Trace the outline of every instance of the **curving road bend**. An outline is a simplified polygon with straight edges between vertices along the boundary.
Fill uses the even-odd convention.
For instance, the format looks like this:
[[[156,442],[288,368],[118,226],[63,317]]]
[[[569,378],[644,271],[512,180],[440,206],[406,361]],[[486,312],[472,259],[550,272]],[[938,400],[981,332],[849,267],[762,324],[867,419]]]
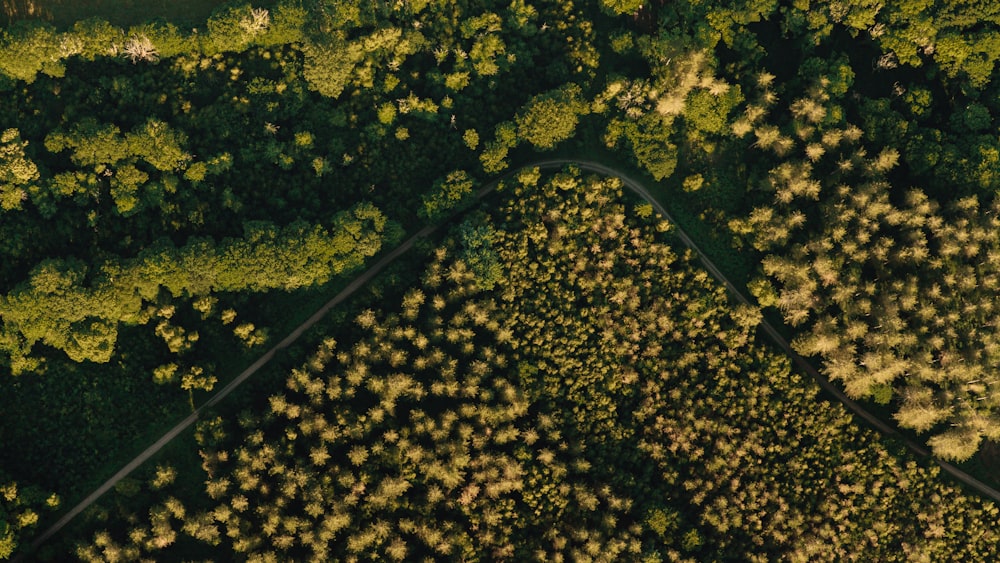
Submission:
[[[299,326],[200,406],[112,476],[36,538],[30,545],[29,552],[35,550],[108,491],[198,420],[203,413],[217,404],[274,358],[276,353],[292,344],[331,310],[366,284],[387,266],[414,246],[417,240],[428,236],[457,215],[458,210],[435,224],[424,227],[376,262]],[[760,328],[794,363],[797,367],[814,378],[823,389],[835,397],[853,413],[862,418],[881,433],[899,439],[913,452],[932,461],[955,478],[984,495],[1000,502],[1000,491],[992,488],[951,464],[933,457],[924,446],[907,438],[846,395],[793,350],[785,338],[766,319],[761,321]],[[753,305],[710,260],[644,185],[619,171],[596,162],[579,159],[549,159],[528,164],[512,170],[473,193],[473,201],[478,201],[496,189],[500,182],[522,170],[532,168],[549,169],[572,165],[584,170],[620,179],[625,187],[653,206],[674,228],[674,232],[688,248],[697,254],[703,265],[741,303]],[[22,560],[23,552],[12,560],[16,562]]]
[[[946,472],[971,488],[1000,503],[1000,492],[975,478],[952,464],[936,458],[922,445],[902,435],[893,427],[887,424],[862,406],[847,396],[809,363],[794,351],[787,340],[766,319],[762,319],[759,326],[772,341],[787,355],[799,369],[811,376],[823,389],[831,394],[853,413],[862,418],[882,434],[899,439],[910,450],[922,457],[928,458]],[[741,303],[753,305],[710,260],[672,218],[668,212],[643,185],[621,172],[596,162],[570,159],[555,159],[537,163],[532,166],[547,168],[573,164],[582,169],[613,177],[619,178],[625,187],[649,203],[673,226],[676,234],[686,246],[696,253],[704,266],[718,281],[722,282],[732,295]]]

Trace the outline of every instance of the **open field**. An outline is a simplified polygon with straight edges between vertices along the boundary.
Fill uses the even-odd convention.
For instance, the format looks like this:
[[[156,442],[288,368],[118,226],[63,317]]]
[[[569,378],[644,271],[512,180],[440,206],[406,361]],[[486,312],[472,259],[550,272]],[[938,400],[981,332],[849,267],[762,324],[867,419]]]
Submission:
[[[181,24],[195,26],[205,21],[214,9],[225,3],[225,0],[0,0],[0,10],[3,16],[3,24],[22,19],[41,19],[47,21],[60,28],[70,27],[74,22],[91,17],[99,17],[105,19],[114,25],[125,27],[153,19],[162,18]]]

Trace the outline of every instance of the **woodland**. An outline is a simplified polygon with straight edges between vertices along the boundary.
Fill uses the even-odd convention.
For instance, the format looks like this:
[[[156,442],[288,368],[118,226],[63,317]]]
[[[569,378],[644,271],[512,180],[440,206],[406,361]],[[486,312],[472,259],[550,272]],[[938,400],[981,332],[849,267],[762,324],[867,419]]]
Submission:
[[[762,318],[780,326],[795,348],[847,394],[932,452],[995,487],[1000,480],[1000,265],[1000,80],[1000,6],[980,1],[652,0],[281,0],[221,4],[205,19],[101,13],[77,21],[11,16],[0,38],[0,559],[108,561],[574,560],[601,561],[997,559],[997,505],[942,475],[936,466],[859,422],[757,332]],[[288,333],[382,254],[431,223],[442,227],[287,349],[254,379],[44,544],[30,545],[41,531]],[[567,167],[552,174],[531,165],[555,157],[595,160],[642,180],[678,222],[670,225],[618,180]],[[689,233],[754,305],[740,305],[675,237],[678,227]],[[472,194],[496,180],[496,193],[475,202]]]

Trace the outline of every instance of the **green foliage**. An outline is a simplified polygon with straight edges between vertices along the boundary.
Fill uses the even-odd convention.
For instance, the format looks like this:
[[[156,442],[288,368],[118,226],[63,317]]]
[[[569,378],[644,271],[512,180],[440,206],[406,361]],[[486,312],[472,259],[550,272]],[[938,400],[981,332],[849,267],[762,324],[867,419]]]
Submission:
[[[188,54],[197,48],[197,36],[187,35],[180,31],[174,24],[161,21],[157,21],[137,26],[133,26],[126,35],[130,37],[147,37],[155,49],[159,58],[166,58]],[[113,36],[114,32],[101,27],[100,32],[109,33]]]
[[[855,81],[855,73],[850,64],[849,58],[845,55],[841,55],[835,58],[825,58],[813,57],[806,60],[799,69],[799,74],[805,83],[815,85],[823,90],[825,94],[835,98],[840,98],[847,94],[853,86]]]
[[[752,0],[657,2],[401,2],[324,0],[226,3],[206,22],[70,21],[90,0],[53,12],[64,32],[42,24],[9,25],[0,36],[0,204],[6,212],[0,226],[0,341],[13,373],[48,372],[48,377],[13,380],[3,389],[10,420],[3,436],[19,483],[36,467],[70,490],[147,428],[142,413],[172,414],[170,394],[183,387],[181,411],[226,372],[213,366],[254,351],[289,311],[283,293],[314,286],[361,264],[404,227],[446,217],[475,191],[470,165],[495,176],[528,156],[521,143],[546,151],[573,137],[584,150],[597,130],[622,158],[678,190],[670,204],[721,247],[731,238],[745,260],[762,260],[762,275],[749,284],[760,305],[783,313],[798,351],[812,355],[853,395],[888,405],[901,427],[923,432],[938,455],[961,460],[1000,436],[993,368],[1000,360],[995,309],[1000,147],[995,134],[998,9],[989,1],[827,2]],[[508,202],[487,222],[469,221],[453,231],[455,248],[435,257],[421,285],[404,291],[397,273],[372,290],[380,297],[404,294],[402,312],[365,315],[359,331],[335,329],[345,346],[319,355],[262,420],[244,420],[247,436],[202,436],[207,473],[180,477],[206,484],[207,499],[168,498],[166,478],[151,510],[141,510],[79,552],[89,559],[161,559],[189,559],[231,555],[237,559],[620,559],[995,559],[994,512],[949,489],[853,427],[782,363],[749,343],[761,311],[729,304],[701,271],[661,244],[651,205],[620,201],[614,184],[565,174],[545,183],[538,172],[502,181],[525,202]],[[147,501],[132,481],[118,511]],[[17,541],[5,527],[0,544]]]
[[[996,40],[996,31],[1000,23],[1000,9],[993,3],[974,0],[906,2],[883,3],[867,0],[858,3],[824,6],[823,11],[828,10],[828,18],[849,28],[855,33],[866,32],[879,43],[885,53],[889,53],[901,64],[919,66],[932,61],[949,77],[966,80],[977,89],[985,86],[991,79],[996,62],[1000,56],[1000,45]]]
[[[691,93],[686,101],[683,112],[684,118],[693,129],[703,134],[719,134],[728,128],[730,112],[744,100],[739,87],[729,88],[722,94],[714,94],[707,90],[698,90]]]
[[[954,113],[951,117],[951,122],[952,126],[956,131],[963,132],[975,133],[987,131],[993,128],[993,119],[988,108],[981,104],[973,103],[964,108],[964,111]]]
[[[208,36],[202,39],[201,45],[202,51],[209,55],[226,51],[243,51],[259,36],[265,34],[270,24],[270,16],[268,11],[263,9],[254,10],[249,3],[226,5],[214,12],[207,22]]]
[[[26,156],[25,152],[28,142],[21,139],[19,131],[15,129],[6,129],[0,136],[0,206],[5,210],[20,209],[22,202],[26,199],[32,183],[39,179],[38,167]]]
[[[122,161],[143,160],[159,171],[171,171],[183,168],[192,157],[182,148],[187,141],[186,136],[160,120],[150,119],[122,137],[117,126],[110,124],[101,125],[95,119],[85,118],[68,133],[54,131],[45,138],[45,147],[54,153],[72,148],[71,160],[78,165],[98,167],[115,165]]]
[[[62,350],[74,361],[109,362],[114,350],[119,323],[136,324],[144,302],[155,300],[163,287],[174,296],[207,296],[214,292],[259,292],[277,289],[286,291],[325,283],[343,272],[355,269],[380,249],[386,225],[385,217],[372,205],[360,204],[335,216],[329,229],[300,222],[280,228],[266,222],[247,222],[243,239],[226,239],[217,244],[209,239],[193,240],[181,248],[165,240],[145,250],[136,259],[104,262],[91,284],[84,284],[87,268],[78,262],[48,259],[33,270],[28,284],[21,284],[0,302],[4,333],[9,336],[6,352],[13,355],[27,355],[37,341]]]
[[[588,105],[582,101],[580,88],[575,85],[568,85],[562,88],[535,96],[518,115],[516,119],[518,137],[543,150],[554,148],[558,143],[573,136],[580,116],[588,113]]]
[[[172,383],[176,380],[178,368],[177,364],[173,363],[162,365],[156,368],[153,373],[153,381],[158,384],[167,384]]]
[[[311,89],[331,98],[338,98],[348,85],[361,54],[360,49],[353,45],[349,45],[343,42],[331,42],[322,44],[309,43],[304,50],[305,56],[303,74]]]
[[[305,38],[304,32],[310,15],[307,9],[298,1],[279,2],[270,13],[270,22],[264,35],[257,38],[257,42],[262,45],[269,46],[287,45],[301,43]]]
[[[483,219],[468,219],[459,226],[459,234],[461,251],[459,256],[474,274],[477,286],[486,291],[492,290],[504,277],[504,269],[493,246],[496,235],[494,228],[489,222],[483,222]]]
[[[72,40],[79,42],[79,56],[87,60],[94,60],[100,57],[112,56],[116,50],[116,46],[122,41],[122,30],[113,26],[105,20],[93,17],[76,22],[72,28]]]
[[[480,159],[484,172],[491,174],[495,174],[501,172],[509,166],[507,159],[509,148],[502,143],[495,141],[489,141],[485,144],[484,149],[480,155]]]
[[[10,480],[6,473],[0,472],[0,560],[7,560],[17,553],[19,544],[23,543],[21,538],[38,526],[39,512],[43,509],[51,511],[59,508],[60,501],[57,495],[49,495],[47,499],[45,494],[35,487],[19,487],[17,483]]]
[[[34,23],[20,23],[3,31],[0,37],[0,72],[13,79],[33,83],[40,72],[53,76],[62,76],[64,69],[61,60],[63,56],[60,37],[50,25]]]
[[[477,75],[482,76],[495,76],[501,71],[501,65],[506,66],[506,58],[501,56],[506,54],[506,46],[499,33],[503,27],[500,17],[495,14],[484,14],[483,16],[472,18],[463,25],[462,33],[466,37],[475,37],[472,47],[469,52],[469,59]]]
[[[138,189],[148,180],[149,176],[131,165],[125,165],[116,170],[110,181],[110,193],[116,205],[117,210],[121,215],[126,215],[135,210],[139,202]]]
[[[704,183],[704,177],[700,174],[696,174],[688,176],[684,179],[683,183],[683,187],[685,191],[690,192],[694,192],[699,190],[703,187]]]
[[[162,172],[161,180],[167,185],[171,180],[171,172],[184,170],[193,157],[185,149],[187,137],[160,120],[150,119],[123,136],[114,124],[99,124],[95,119],[85,118],[68,132],[54,131],[45,138],[45,146],[51,153],[72,149],[71,162],[91,169],[92,173],[61,174],[50,186],[29,191],[34,203],[46,213],[51,213],[48,202],[54,197],[66,197],[79,193],[88,193],[96,199],[100,197],[100,185],[103,178],[108,178],[109,190],[119,215],[133,214],[141,210],[142,192],[155,193],[156,187],[152,186],[143,189],[151,178],[149,173]],[[202,164],[186,177],[193,181],[201,181],[208,170],[208,164]],[[149,166],[144,171],[135,165],[144,163]]]
[[[613,15],[617,15],[634,14],[640,10],[644,4],[643,0],[601,0],[601,8]]]
[[[463,140],[468,148],[475,151],[479,144],[479,136],[475,129],[469,129],[464,132],[463,136]]]
[[[669,140],[674,129],[669,125],[670,120],[655,112],[650,112],[635,120],[611,120],[606,138],[613,147],[619,138],[627,139],[627,145],[637,162],[657,180],[661,180],[672,175],[677,165],[677,146]]]
[[[448,215],[453,211],[468,203],[468,198],[473,192],[475,185],[473,178],[463,170],[458,170],[449,173],[445,178],[436,181],[433,188],[423,198],[423,205],[419,212],[421,217],[435,221]]]
[[[294,559],[525,558],[581,558],[602,555],[615,560],[653,560],[664,555],[711,560],[865,558],[890,560],[997,555],[996,507],[938,480],[935,471],[894,455],[871,432],[855,426],[844,409],[818,398],[818,386],[790,371],[788,361],[756,346],[753,332],[760,316],[748,322],[709,275],[665,244],[657,219],[628,216],[618,180],[585,178],[571,169],[541,181],[537,172],[522,174],[494,215],[505,222],[488,237],[500,260],[513,265],[492,292],[485,292],[463,258],[447,248],[436,250],[418,285],[407,290],[391,312],[366,309],[287,376],[285,389],[271,394],[262,413],[200,422],[197,434],[205,476],[203,494],[159,497],[123,516],[127,528],[113,519],[76,553],[89,562],[111,548],[146,558],[173,559],[200,545],[219,557]],[[463,231],[487,226],[469,221]]]
[[[117,323],[108,323],[87,319],[69,325],[66,341],[61,347],[70,359],[77,362],[89,361],[99,363],[105,363],[111,360],[118,335]]]
[[[45,145],[48,150],[55,153],[68,149],[74,150],[71,157],[75,164],[86,166],[96,166],[102,164],[114,164],[129,157],[128,146],[120,136],[120,131],[118,127],[111,124],[101,125],[95,119],[87,118],[76,124],[70,133],[56,132],[50,133],[45,140]]]

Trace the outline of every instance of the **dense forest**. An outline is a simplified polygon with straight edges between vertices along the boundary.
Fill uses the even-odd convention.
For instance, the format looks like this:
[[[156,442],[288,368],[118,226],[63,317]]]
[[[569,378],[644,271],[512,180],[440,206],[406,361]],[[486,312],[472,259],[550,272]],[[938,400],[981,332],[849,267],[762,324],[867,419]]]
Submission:
[[[1000,285],[998,81],[1000,9],[987,2],[523,0],[280,0],[221,3],[204,22],[125,12],[51,23],[13,12],[0,33],[0,367],[0,560],[25,551],[35,535],[257,358],[385,252],[429,224],[447,234],[426,242],[282,355],[249,391],[231,400],[82,516],[79,523],[30,555],[44,560],[337,559],[796,559],[996,557],[996,506],[956,488],[892,441],[859,426],[756,334],[763,317],[780,325],[798,351],[853,398],[933,451],[995,486],[1000,455],[1000,308],[992,304]],[[641,179],[678,220],[661,222],[649,204],[623,197],[618,180],[521,168],[556,156],[601,162]],[[679,227],[693,235],[755,307],[733,301],[670,233]],[[473,205],[473,194],[500,179],[499,193]]]
[[[731,303],[718,283],[668,244],[670,226],[622,199],[620,183],[569,171],[546,178],[527,170],[503,190],[501,207],[458,225],[451,243],[436,250],[418,283],[387,309],[365,309],[318,348],[260,408],[202,421],[197,434],[205,479],[201,495],[182,499],[170,483],[182,477],[166,464],[123,494],[155,501],[138,509],[121,500],[104,516],[110,524],[76,551],[84,561],[169,560],[224,553],[257,561],[319,560],[510,559],[638,560],[833,559],[996,558],[995,505],[974,500],[936,479],[935,472],[898,458],[869,431],[859,430],[840,406],[816,401],[817,386],[790,371],[788,361],[753,343],[759,311]],[[502,285],[476,264],[501,263]],[[470,229],[488,243],[467,245]]]

